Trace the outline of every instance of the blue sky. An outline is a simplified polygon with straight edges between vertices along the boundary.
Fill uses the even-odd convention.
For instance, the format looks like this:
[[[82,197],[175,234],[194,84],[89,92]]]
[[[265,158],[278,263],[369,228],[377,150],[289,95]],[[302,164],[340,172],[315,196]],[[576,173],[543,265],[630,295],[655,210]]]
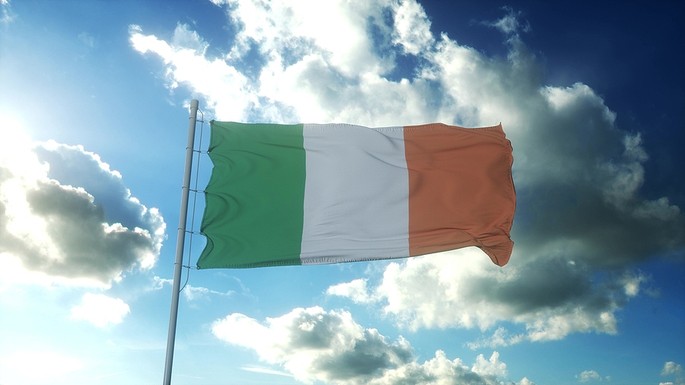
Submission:
[[[685,384],[685,192],[682,176],[685,106],[683,6],[674,1],[546,4],[535,1],[489,2],[447,5],[441,1],[284,1],[266,6],[258,1],[0,1],[0,384],[148,384],[162,381],[174,253],[190,99],[197,98],[205,120],[292,122],[345,122],[372,126],[414,124],[436,121],[467,126],[502,124],[514,147],[518,207],[512,236],[516,244],[510,264],[499,269],[477,248],[403,260],[334,265],[233,270],[192,270],[181,297],[173,380],[175,384]],[[188,257],[193,266],[205,240],[195,235]],[[199,184],[205,183],[211,165],[202,157]]]

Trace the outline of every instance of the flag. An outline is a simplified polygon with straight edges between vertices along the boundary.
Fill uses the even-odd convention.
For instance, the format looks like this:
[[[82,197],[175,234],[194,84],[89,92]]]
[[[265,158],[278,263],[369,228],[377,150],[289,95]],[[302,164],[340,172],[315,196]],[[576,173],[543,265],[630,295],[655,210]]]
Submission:
[[[375,128],[344,124],[302,124],[298,125],[252,124],[212,121],[209,153],[213,168],[206,190],[206,203],[201,228],[208,241],[197,263],[198,268],[241,268],[286,265],[332,263],[408,257],[471,246],[480,247],[498,266],[508,263],[513,245],[509,235],[515,210],[515,193],[511,171],[513,161],[511,144],[500,125],[474,129],[438,124]]]

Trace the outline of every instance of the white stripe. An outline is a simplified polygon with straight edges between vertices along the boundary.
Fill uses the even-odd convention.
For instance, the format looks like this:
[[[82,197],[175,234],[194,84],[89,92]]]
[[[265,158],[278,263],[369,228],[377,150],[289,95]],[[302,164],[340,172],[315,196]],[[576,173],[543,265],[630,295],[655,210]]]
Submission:
[[[325,125],[305,124],[303,129],[306,154],[306,178],[304,206],[304,219],[301,258],[303,263],[346,261],[379,258],[407,257],[409,248],[408,231],[408,183],[402,127],[370,128],[343,124]]]

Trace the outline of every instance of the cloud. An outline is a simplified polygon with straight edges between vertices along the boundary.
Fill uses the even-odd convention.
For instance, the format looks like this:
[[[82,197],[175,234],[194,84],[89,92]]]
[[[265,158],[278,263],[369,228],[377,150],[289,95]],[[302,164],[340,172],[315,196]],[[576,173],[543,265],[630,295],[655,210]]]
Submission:
[[[666,361],[661,371],[661,376],[668,377],[672,377],[674,381],[660,383],[660,384],[681,385],[685,384],[685,372],[683,371],[683,367],[679,364],[673,361]]]
[[[71,315],[72,319],[86,321],[100,328],[121,323],[126,316],[130,313],[130,309],[129,305],[119,298],[115,298],[100,294],[87,293],[83,295],[79,304],[71,308]]]
[[[592,370],[586,370],[577,375],[578,380],[582,383],[593,381],[601,381],[602,379],[601,375],[596,371]]]
[[[239,29],[235,38],[236,42],[228,57],[241,58],[254,47],[268,60],[275,60],[287,65],[302,59],[310,53],[325,57],[327,62],[344,74],[354,74],[383,71],[387,69],[388,61],[376,55],[375,48],[388,42],[383,38],[393,30],[386,23],[382,12],[385,7],[374,1],[353,0],[349,2],[340,1],[305,3],[294,1],[289,1],[266,4],[261,2],[228,1],[229,16]],[[370,29],[376,29],[379,33],[375,36],[369,36]],[[337,17],[319,17],[328,14]],[[416,9],[407,12],[419,13]]]
[[[188,26],[179,24],[170,42],[144,33],[142,27],[131,27],[129,36],[133,50],[161,58],[170,89],[181,85],[205,100],[218,119],[246,121],[310,122],[339,121],[373,126],[438,121],[469,126],[487,126],[501,121],[514,147],[514,178],[517,189],[517,212],[512,233],[516,246],[509,266],[495,270],[480,251],[469,249],[437,256],[390,263],[381,277],[371,276],[367,282],[380,282],[376,287],[359,280],[332,286],[328,293],[361,302],[380,304],[385,313],[409,328],[478,328],[490,334],[469,344],[474,347],[511,345],[523,341],[557,340],[573,333],[618,333],[618,312],[643,289],[648,279],[635,270],[637,263],[667,255],[682,261],[685,254],[685,219],[680,208],[656,191],[643,192],[646,179],[644,163],[649,159],[639,132],[626,132],[616,125],[616,114],[590,86],[581,82],[562,85],[545,84],[542,62],[526,46],[523,33],[530,29],[518,12],[506,8],[501,19],[476,24],[474,28],[496,28],[503,32],[507,57],[491,57],[444,34],[431,35],[429,19],[416,1],[320,2],[311,9],[294,0],[271,5],[258,1],[217,1],[237,31],[232,46],[221,55],[209,56],[208,43]],[[312,13],[337,14],[332,20],[310,17]]]
[[[267,374],[286,377],[292,377],[292,375],[286,372],[269,368],[258,366],[243,366],[245,367],[241,367],[241,369],[247,371],[257,373]]]
[[[506,376],[507,372],[506,368],[506,364],[500,361],[498,352],[493,352],[490,358],[486,359],[482,354],[478,355],[474,364],[471,369],[473,372],[483,376],[498,377],[502,377]]]
[[[183,290],[183,294],[188,301],[192,301],[200,299],[205,297],[209,295],[229,296],[235,293],[234,291],[221,292],[214,290],[209,289],[205,287],[198,287],[187,285]]]
[[[223,292],[203,287],[193,286],[187,283],[181,287],[181,292],[186,300],[190,302],[206,299],[211,295],[218,296],[233,296],[237,291],[229,290]],[[173,281],[170,279],[161,278],[157,276],[154,276],[152,290],[160,290],[166,285],[172,286]]]
[[[309,4],[293,1],[270,4],[255,2],[230,2],[229,17],[238,29],[233,48],[222,57],[207,58],[202,51],[179,45],[164,41],[153,35],[145,35],[138,25],[130,28],[130,42],[137,52],[158,55],[165,64],[167,81],[172,89],[182,84],[204,97],[208,108],[224,119],[246,120],[250,118],[286,122],[303,119],[309,121],[334,120],[354,123],[369,119],[394,119],[392,114],[401,109],[418,112],[416,105],[422,104],[424,95],[413,90],[428,90],[424,81],[414,87],[407,82],[388,82],[382,75],[396,70],[392,59],[406,50],[413,51],[425,47],[432,39],[426,24],[427,18],[420,5],[412,2],[398,6],[393,3],[358,1],[352,2],[319,2]],[[391,6],[401,13],[396,23],[387,20],[387,14],[392,11]],[[180,24],[173,35],[188,35],[189,26]],[[197,34],[194,46],[207,44]],[[335,14],[336,18],[319,18],[319,14]],[[414,99],[407,99],[407,93],[415,93]],[[381,47],[386,51],[384,55],[376,54]],[[387,106],[379,105],[385,99]]]
[[[10,130],[3,126],[0,150],[0,252],[14,270],[4,272],[9,281],[22,281],[70,284],[107,287],[114,281],[121,279],[123,273],[135,268],[148,269],[154,265],[159,254],[166,224],[159,211],[145,206],[124,185],[120,174],[102,161],[97,154],[87,151],[83,147],[59,144],[55,142],[35,143],[16,135],[8,137]]]
[[[555,259],[548,261],[536,261],[534,266],[515,264],[504,269],[494,269],[475,247],[423,257],[413,258],[401,263],[393,262],[387,265],[380,283],[366,292],[359,290],[342,290],[347,284],[336,285],[327,294],[345,296],[358,303],[378,302],[385,305],[383,309],[385,313],[395,318],[399,324],[414,330],[421,328],[477,328],[486,331],[499,324],[510,323],[524,325],[525,329],[512,333],[503,326],[498,327],[491,336],[467,344],[472,348],[506,346],[526,341],[559,340],[573,332],[601,332],[615,335],[617,331],[616,312],[631,298],[639,294],[641,285],[648,279],[642,275],[626,273],[603,281],[594,281],[585,267]]]
[[[530,32],[532,28],[528,22],[522,19],[523,14],[519,11],[515,11],[513,8],[506,6],[501,8],[507,12],[505,16],[493,22],[484,21],[483,24],[497,29],[504,33],[505,35],[509,35],[517,38],[520,32]]]
[[[404,52],[412,55],[416,55],[428,48],[432,45],[434,39],[430,30],[430,22],[421,5],[415,2],[407,1],[397,3],[393,6],[394,14],[394,20],[393,43],[402,46]]]
[[[202,108],[209,109],[214,109],[225,114],[234,114],[247,108],[254,102],[244,96],[252,93],[245,75],[234,68],[226,65],[224,61],[218,58],[207,60],[204,55],[207,46],[196,33],[190,31],[188,25],[180,24],[176,28],[171,44],[151,35],[143,35],[140,27],[134,25],[129,28],[130,41],[134,49],[141,53],[154,53],[162,57],[166,68],[167,85],[171,91],[181,84],[188,85],[192,84],[193,89],[198,93],[206,96],[207,105]],[[226,103],[224,98],[232,98],[235,103]]]
[[[499,384],[507,375],[506,364],[500,361],[499,354],[495,351],[488,359],[480,354],[470,368],[459,359],[449,360],[443,351],[437,351],[434,357],[422,363],[417,362],[409,344],[402,336],[393,342],[389,341],[375,329],[367,329],[355,322],[350,313],[343,311],[326,311],[319,307],[295,309],[279,317],[266,319],[263,323],[239,313],[233,313],[212,323],[212,332],[220,340],[255,351],[261,360],[272,365],[280,365],[297,379],[306,382],[322,381],[326,383],[384,385],[403,383],[412,384],[456,383],[463,384]]]
[[[661,374],[662,376],[673,375],[678,375],[683,373],[683,369],[681,365],[676,363],[672,361],[667,361],[662,369]]]
[[[13,22],[16,17],[12,11],[11,7],[10,0],[0,0],[0,25],[7,25]]]
[[[367,279],[356,279],[349,282],[337,284],[329,287],[326,291],[326,295],[346,297],[357,303],[372,303],[378,301],[369,292],[367,286]]]

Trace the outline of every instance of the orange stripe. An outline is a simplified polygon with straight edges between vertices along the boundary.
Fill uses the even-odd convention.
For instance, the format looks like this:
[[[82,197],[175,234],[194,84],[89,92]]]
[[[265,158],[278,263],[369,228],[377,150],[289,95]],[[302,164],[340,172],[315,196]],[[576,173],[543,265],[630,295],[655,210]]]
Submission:
[[[512,251],[513,243],[509,236],[515,208],[515,193],[511,175],[512,155],[511,144],[506,138],[501,126],[471,129],[441,124],[429,124],[405,127],[405,154],[409,171],[409,240],[410,256],[419,255],[469,246],[478,246],[499,266],[507,264]]]

